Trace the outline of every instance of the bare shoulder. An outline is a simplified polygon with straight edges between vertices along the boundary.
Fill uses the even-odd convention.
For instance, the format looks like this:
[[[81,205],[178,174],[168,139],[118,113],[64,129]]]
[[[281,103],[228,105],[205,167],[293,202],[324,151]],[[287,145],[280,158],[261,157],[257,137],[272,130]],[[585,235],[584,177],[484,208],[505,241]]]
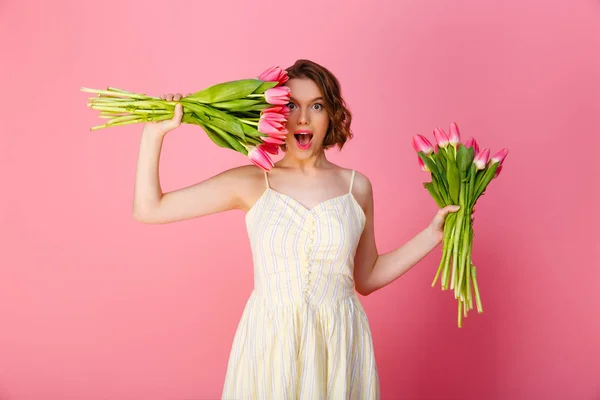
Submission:
[[[355,174],[354,181],[352,188],[352,192],[357,201],[363,209],[367,209],[372,202],[373,194],[372,185],[370,179],[363,173],[357,170],[356,170]]]
[[[247,211],[263,192],[266,188],[265,172],[257,166],[250,164],[251,165],[246,165],[235,167],[223,172],[229,176],[229,180],[235,187],[239,201],[238,208],[244,211]]]
[[[222,172],[223,175],[226,175],[240,184],[251,184],[261,178],[264,182],[264,172],[259,168],[252,164],[244,165],[231,168]]]

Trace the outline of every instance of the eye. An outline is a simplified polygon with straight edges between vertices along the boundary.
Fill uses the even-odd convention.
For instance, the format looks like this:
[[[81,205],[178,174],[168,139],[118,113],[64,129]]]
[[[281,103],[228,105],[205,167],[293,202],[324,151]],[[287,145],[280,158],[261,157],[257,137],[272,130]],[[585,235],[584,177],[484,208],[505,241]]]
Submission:
[[[313,107],[314,107],[318,110],[323,110],[323,105],[319,103],[315,103]]]
[[[291,102],[287,104],[287,106],[291,111],[295,106],[295,104]]]

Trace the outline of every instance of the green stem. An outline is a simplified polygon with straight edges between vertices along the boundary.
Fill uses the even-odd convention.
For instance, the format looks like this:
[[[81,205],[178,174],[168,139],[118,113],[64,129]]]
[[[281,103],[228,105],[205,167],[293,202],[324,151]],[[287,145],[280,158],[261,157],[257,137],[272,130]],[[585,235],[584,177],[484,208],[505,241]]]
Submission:
[[[454,244],[453,251],[454,251],[453,258],[453,271],[452,276],[451,289],[455,289],[455,298],[457,297],[458,291],[458,271],[457,270],[460,266],[459,259],[459,255],[461,240],[462,238],[464,242],[463,233],[463,222],[465,215],[467,211],[465,206],[464,195],[465,197],[464,183],[461,183],[459,187],[459,204],[461,208],[458,212],[458,220],[455,232]]]
[[[469,246],[468,250],[467,265],[465,273],[466,274],[465,281],[465,288],[467,301],[468,305],[468,309],[471,310],[473,307],[472,295],[471,290],[471,269],[470,267],[472,263],[471,259],[472,243],[472,229],[471,227],[470,235]]]
[[[449,286],[450,272],[449,274],[450,263],[452,259],[453,250],[453,246],[452,246],[454,239],[456,229],[454,219],[451,229],[450,236],[448,241],[448,245],[446,251],[447,254],[446,257],[442,275],[442,290],[447,290]]]
[[[446,218],[444,225],[444,232],[442,254],[442,258],[435,276],[431,286],[434,287],[437,280],[440,274],[444,268],[445,261],[449,256],[448,247],[454,224],[454,214],[449,214]],[[442,287],[443,285],[443,278],[442,280]]]
[[[471,265],[472,270],[473,284],[474,289],[476,298],[476,302],[478,313],[483,313],[483,310],[480,295],[477,281],[476,276],[476,267],[473,265]]]
[[[80,91],[87,92],[102,95],[118,97],[128,97],[134,99],[151,99],[151,97],[143,95],[140,95],[123,91],[107,90],[103,90],[93,89],[82,87]]]
[[[465,224],[462,230],[461,256],[459,266],[459,274],[457,288],[457,292],[455,293],[460,293],[463,286],[463,281],[465,273],[467,266],[467,260],[469,256],[470,236],[470,231],[471,227],[470,220],[470,210],[466,210],[465,214],[464,223]]]
[[[257,127],[258,126],[258,122],[253,121],[249,119],[241,119],[240,117],[239,121],[247,124],[253,126]],[[258,117],[256,120],[258,121]]]
[[[458,327],[461,328],[462,326],[462,315],[463,317],[462,309],[463,303],[461,299],[459,297],[458,299]]]

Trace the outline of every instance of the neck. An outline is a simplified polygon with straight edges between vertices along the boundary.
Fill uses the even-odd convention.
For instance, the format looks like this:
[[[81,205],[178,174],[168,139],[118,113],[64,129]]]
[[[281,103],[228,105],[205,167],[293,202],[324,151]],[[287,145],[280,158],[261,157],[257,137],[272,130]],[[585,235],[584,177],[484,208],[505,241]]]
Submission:
[[[302,170],[308,170],[320,168],[327,166],[331,164],[326,157],[324,150],[322,150],[308,158],[300,158],[296,157],[293,153],[286,152],[283,158],[278,162],[276,164],[277,167]]]

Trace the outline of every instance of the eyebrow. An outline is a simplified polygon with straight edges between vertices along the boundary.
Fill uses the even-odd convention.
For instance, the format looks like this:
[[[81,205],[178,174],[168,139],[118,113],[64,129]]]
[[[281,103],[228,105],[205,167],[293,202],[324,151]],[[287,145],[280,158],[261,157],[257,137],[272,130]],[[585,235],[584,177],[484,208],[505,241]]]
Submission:
[[[323,97],[318,97],[313,99],[309,102],[313,102],[319,100],[324,100]],[[296,100],[298,99],[293,98],[295,97],[290,96],[290,100],[298,101]]]

